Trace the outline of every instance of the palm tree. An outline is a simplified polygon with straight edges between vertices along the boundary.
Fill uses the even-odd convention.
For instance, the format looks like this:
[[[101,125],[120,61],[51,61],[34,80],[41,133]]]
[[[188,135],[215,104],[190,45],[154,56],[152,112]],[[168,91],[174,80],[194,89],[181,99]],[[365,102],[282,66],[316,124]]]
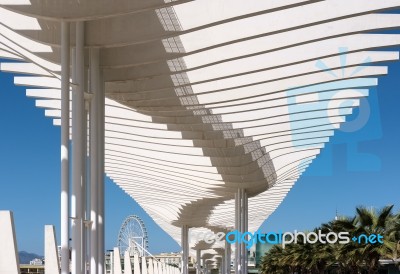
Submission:
[[[363,263],[363,259],[360,248],[358,250],[358,244],[351,242],[345,245],[339,244],[337,243],[331,246],[335,252],[335,259],[338,264],[339,271],[344,273],[348,272],[352,274],[357,274],[361,268]],[[356,217],[342,217],[337,220],[330,222],[330,226],[333,232],[339,233],[340,232],[347,232],[351,235],[357,235],[361,234],[360,229],[357,224],[357,220]]]
[[[372,235],[372,234],[385,236],[389,232],[390,224],[393,219],[393,215],[391,212],[393,208],[393,204],[389,206],[386,206],[377,212],[371,209],[370,210],[364,207],[360,207],[356,208],[357,215],[356,217],[359,230],[363,234],[368,235]],[[366,243],[359,245],[364,262],[369,274],[376,273],[379,267],[379,259],[382,257],[392,257],[395,246],[398,243],[394,243],[390,238],[386,238],[382,244]]]
[[[400,266],[398,262],[396,261],[399,259],[400,255],[400,213],[395,215],[394,215],[388,225],[387,230],[385,237],[386,240],[390,240],[394,245],[392,256],[388,258],[392,258],[395,263],[399,269],[400,271]]]
[[[355,240],[345,244],[323,244],[318,242],[314,244],[299,242],[296,244],[287,245],[284,249],[279,246],[275,246],[263,257],[261,270],[263,274],[271,274],[292,273],[296,272],[302,274],[323,274],[327,270],[335,268],[335,273],[342,274],[346,273],[355,274],[360,274],[363,270],[370,274],[377,273],[379,266],[379,260],[382,258],[389,258],[396,259],[400,257],[400,213],[396,215],[392,214],[393,205],[384,207],[378,211],[361,207],[356,207],[356,216],[351,218],[347,217],[343,217],[328,223],[322,224],[320,228],[314,230],[315,233],[320,229],[324,235],[330,232],[348,232],[351,238],[356,236]],[[373,234],[376,235],[382,235],[384,239],[383,243],[372,243],[369,241],[362,241],[359,235],[364,235],[368,237]]]

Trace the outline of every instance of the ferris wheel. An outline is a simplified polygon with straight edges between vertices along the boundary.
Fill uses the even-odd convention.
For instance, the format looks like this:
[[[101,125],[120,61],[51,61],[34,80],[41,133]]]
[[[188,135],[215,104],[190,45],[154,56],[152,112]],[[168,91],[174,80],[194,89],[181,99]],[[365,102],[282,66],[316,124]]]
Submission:
[[[146,228],[143,221],[139,217],[135,215],[131,215],[126,218],[122,224],[118,236],[118,247],[121,254],[123,254],[128,250],[131,257],[136,254],[139,256],[146,256],[146,253],[148,253],[148,236]]]

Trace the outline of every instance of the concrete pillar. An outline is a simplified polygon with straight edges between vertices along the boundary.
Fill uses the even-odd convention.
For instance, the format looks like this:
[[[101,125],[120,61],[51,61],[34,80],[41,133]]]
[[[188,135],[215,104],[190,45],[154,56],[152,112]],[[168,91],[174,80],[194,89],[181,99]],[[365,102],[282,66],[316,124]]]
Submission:
[[[224,254],[225,260],[225,273],[223,274],[230,274],[231,270],[231,245],[226,240],[225,242],[225,256]]]
[[[248,197],[247,193],[243,188],[242,200],[243,198],[243,232],[241,233],[244,233],[248,231]],[[242,243],[242,253],[243,251],[242,257],[243,273],[246,274],[248,273],[248,251],[246,247],[245,243]]]
[[[76,22],[76,42],[75,61],[73,64],[74,70],[73,80],[76,85],[73,92],[72,109],[72,148],[73,152],[72,157],[72,176],[73,178],[71,203],[72,225],[72,274],[83,274],[83,269],[84,255],[82,251],[83,221],[83,216],[84,208],[82,203],[83,199],[82,195],[82,191],[84,179],[83,162],[85,158],[83,150],[84,146],[83,130],[84,108],[84,26],[84,22]]]
[[[246,231],[245,228],[245,197],[244,199],[245,193],[243,189],[240,189],[240,207],[241,205],[240,214],[240,219],[241,217],[240,226],[241,229],[240,230],[242,236],[245,231]],[[241,262],[240,260],[241,272],[243,274],[245,274],[245,260],[246,248],[244,243],[241,243],[240,246],[240,256]]]
[[[88,251],[90,251],[90,245],[88,245],[88,239],[90,228],[90,222],[88,221],[90,214],[88,202],[88,191],[90,190],[90,186],[88,186],[88,174],[89,176],[88,167],[88,157],[87,152],[88,148],[87,144],[88,140],[87,136],[88,132],[88,113],[89,103],[85,98],[84,105],[84,114],[82,126],[83,142],[83,146],[82,151],[83,155],[82,168],[83,173],[82,180],[82,226],[82,267],[81,265],[82,273],[86,274],[88,269],[90,262]]]
[[[196,274],[200,274],[201,272],[201,251],[202,250],[198,249],[196,251]]]
[[[140,274],[140,266],[138,254],[136,254],[138,253],[134,254],[134,274]]]
[[[189,248],[189,237],[188,239],[189,233],[189,229],[188,225],[183,225],[182,228],[181,233],[182,257],[182,266],[181,273],[184,274],[188,274],[188,266]]]
[[[98,222],[98,263],[98,274],[105,274],[105,258],[104,254],[105,250],[105,229],[104,231],[105,223],[105,209],[104,202],[105,204],[104,183],[104,166],[105,134],[105,130],[104,126],[105,120],[105,85],[102,71],[100,71],[100,83],[98,95],[99,97],[99,108],[98,112],[99,114],[98,121],[99,125],[98,140],[98,173],[97,178],[99,183],[98,188],[98,216],[97,214]]]
[[[90,91],[92,95],[90,110],[90,219],[91,223],[90,238],[90,262],[91,274],[97,274],[98,272],[98,228],[98,187],[101,182],[98,180],[99,170],[98,143],[99,145],[99,120],[101,104],[99,96],[100,82],[99,52],[100,50],[96,48],[90,50]]]
[[[248,201],[247,194],[245,189],[238,189],[237,193],[235,193],[235,228],[239,233],[239,235],[243,235],[248,229]],[[247,250],[244,242],[239,243],[238,240],[235,244],[235,274],[247,274]]]
[[[141,263],[142,261],[141,268],[142,266],[141,274],[149,274],[148,272],[146,258],[144,255],[142,258],[141,256]]]
[[[120,255],[119,249],[115,247],[113,250],[113,266],[114,274],[122,274],[121,260]]]
[[[240,205],[240,201],[241,193],[239,188],[238,190],[235,194],[235,231],[236,229],[239,233],[241,231],[241,227],[240,220],[241,222],[240,213],[241,210]],[[240,266],[241,258],[240,254],[241,254],[240,250],[240,246],[239,241],[235,241],[235,262],[234,266],[235,274],[240,274]]]
[[[61,203],[60,221],[61,225],[61,274],[69,274],[69,193],[69,148],[70,126],[70,46],[70,26],[68,22],[62,22],[61,25],[61,195],[60,199]]]
[[[46,225],[45,228],[45,241],[44,245],[45,249],[45,273],[50,273],[55,274],[60,273],[60,268],[59,259],[56,240],[55,230],[53,225]]]
[[[0,273],[11,274],[20,274],[19,261],[18,251],[17,247],[15,231],[13,215],[11,211],[0,211],[0,241],[1,245],[0,252]]]

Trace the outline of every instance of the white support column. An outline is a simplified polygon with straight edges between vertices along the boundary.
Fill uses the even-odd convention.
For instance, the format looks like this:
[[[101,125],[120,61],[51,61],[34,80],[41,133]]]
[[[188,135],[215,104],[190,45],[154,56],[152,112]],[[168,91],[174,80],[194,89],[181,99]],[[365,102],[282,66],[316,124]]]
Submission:
[[[20,274],[19,259],[16,238],[15,231],[13,215],[11,211],[0,211],[0,241],[1,245],[0,252],[0,273],[15,274]]]
[[[245,225],[245,191],[244,189],[240,189],[240,207],[241,205],[240,216],[241,220],[240,223],[241,231],[241,235],[246,232]],[[244,274],[245,274],[245,268],[246,270],[245,261],[245,255],[247,250],[246,249],[245,243],[242,242],[240,245],[240,256],[241,262],[240,260],[241,269],[241,273]]]
[[[226,240],[225,243],[225,273],[223,274],[230,274],[231,270],[231,246]]]
[[[104,126],[105,120],[105,85],[102,71],[100,69],[100,75],[99,100],[99,114],[98,121],[99,125],[98,140],[98,175],[97,175],[99,184],[98,185],[98,250],[98,274],[105,274],[105,258],[104,254],[105,250],[105,233],[104,229],[105,225],[105,215],[104,204],[105,200],[104,193],[104,151],[105,147],[104,145],[105,139],[104,135],[105,130]]]
[[[58,256],[57,245],[56,240],[55,229],[53,225],[46,225],[45,228],[45,244],[44,242],[45,250],[45,273],[52,273],[56,274],[60,273],[59,257]]]
[[[196,251],[196,274],[201,274],[201,251],[202,250],[198,249]]]
[[[241,210],[240,203],[241,192],[239,188],[236,194],[235,192],[235,230],[237,230],[240,234],[241,230],[241,227],[240,220],[241,222],[240,213]],[[235,241],[235,265],[234,263],[235,269],[235,274],[237,274],[241,273],[240,271],[241,255],[240,257],[241,251],[241,246],[239,243],[239,241]]]
[[[84,157],[83,159],[84,151],[83,153],[84,143],[83,132],[84,106],[84,22],[76,22],[76,45],[74,65],[73,81],[76,85],[73,92],[72,109],[72,176],[73,178],[71,203],[72,227],[72,274],[83,274],[83,269],[82,268],[84,255],[82,251],[83,217],[82,190],[84,178],[83,165]]]
[[[147,267],[146,257],[144,256],[142,257],[141,258],[141,263],[142,261],[141,268],[141,274],[149,274]]]
[[[239,235],[243,235],[248,229],[248,215],[247,211],[248,205],[247,193],[245,189],[239,189],[235,195],[235,228],[239,233]],[[235,274],[247,274],[247,251],[245,243],[241,242],[242,243],[235,242]]]
[[[86,274],[87,272],[87,263],[90,262],[88,255],[88,251],[90,250],[90,246],[88,246],[89,226],[89,218],[88,192],[90,189],[90,185],[88,185],[88,177],[89,173],[88,166],[88,157],[87,153],[88,149],[88,120],[89,104],[88,99],[84,97],[84,114],[82,126],[83,142],[82,155],[83,159],[82,164],[82,169],[83,173],[82,178],[82,224],[83,224],[82,229],[82,272]],[[85,96],[86,89],[85,87],[84,92]],[[87,80],[87,77],[83,78]]]
[[[99,143],[99,134],[100,99],[99,95],[100,85],[99,48],[93,48],[90,52],[90,91],[92,95],[90,110],[90,211],[91,228],[90,233],[91,244],[90,249],[90,274],[97,274],[98,272],[99,253],[98,242],[98,186],[102,183],[98,180],[99,170],[99,159],[98,155]]]
[[[188,266],[189,248],[189,238],[188,240],[189,233],[189,229],[188,225],[184,225],[183,224],[181,232],[182,231],[181,235],[182,239],[181,243],[182,247],[182,266],[181,273],[184,274],[188,274]]]
[[[247,232],[248,230],[248,197],[247,193],[245,189],[243,189],[243,197],[242,195],[243,203],[243,233]],[[248,273],[248,251],[246,247],[245,243],[243,243],[243,255],[242,253],[243,259],[243,273],[246,274]]]
[[[61,206],[60,218],[61,226],[61,274],[69,274],[69,193],[69,157],[70,117],[70,57],[70,26],[68,22],[62,22],[61,25],[61,198],[60,196]]]

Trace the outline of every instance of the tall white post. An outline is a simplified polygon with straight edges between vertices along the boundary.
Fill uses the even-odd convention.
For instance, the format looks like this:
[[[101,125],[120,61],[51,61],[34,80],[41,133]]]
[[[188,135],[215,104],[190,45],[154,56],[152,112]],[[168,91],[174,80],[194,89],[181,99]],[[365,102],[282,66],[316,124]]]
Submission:
[[[69,274],[69,155],[70,111],[70,27],[68,22],[62,22],[61,25],[61,200],[61,210],[60,214],[61,228],[61,274]]]
[[[182,266],[181,273],[184,274],[188,274],[188,268],[189,242],[188,236],[189,232],[189,228],[188,225],[183,225],[182,228],[182,235],[181,233],[182,241],[181,240],[182,248]]]
[[[72,274],[82,274],[82,267],[84,255],[82,251],[83,214],[82,194],[82,190],[84,178],[83,165],[83,150],[84,146],[83,141],[83,132],[84,106],[84,22],[76,22],[76,44],[74,76],[73,80],[76,85],[73,92],[72,117],[72,149],[73,153],[72,158],[73,181],[71,203],[72,207],[71,211],[72,215]]]
[[[98,143],[99,133],[100,99],[99,95],[100,83],[99,48],[93,48],[90,52],[90,90],[93,97],[92,97],[90,109],[90,218],[91,222],[90,239],[90,268],[91,274],[98,274],[98,268],[99,257],[98,243],[98,187],[101,182],[98,178],[99,172],[99,141]]]
[[[241,234],[242,236],[245,231],[245,200],[244,195],[245,197],[245,193],[244,189],[240,189],[240,207],[241,205],[240,216],[241,219],[240,224],[241,230]],[[246,248],[244,243],[242,242],[240,246],[240,253],[241,259],[240,263],[241,267],[241,273],[244,274],[245,274],[245,255],[247,252]]]
[[[240,220],[241,222],[240,213],[241,210],[240,203],[241,192],[239,188],[236,194],[235,192],[235,229],[239,232],[241,231],[241,227]],[[239,243],[239,241],[235,241],[235,274],[239,274],[240,272],[240,268],[241,258],[240,253],[241,255],[241,246]]]
[[[231,270],[231,246],[229,242],[225,241],[225,273],[223,274],[230,274]]]
[[[83,173],[82,180],[82,215],[83,216],[82,221],[82,272],[86,274],[87,272],[88,253],[89,249],[88,243],[89,229],[89,222],[88,224],[89,215],[88,196],[88,192],[90,189],[90,185],[88,185],[88,175],[90,175],[88,171],[88,159],[87,155],[88,147],[87,145],[88,141],[88,114],[89,104],[88,100],[84,97],[84,114],[82,126],[83,142],[82,154],[83,159],[82,164],[82,169]],[[84,90],[86,93],[86,86]],[[87,77],[83,78],[87,80]]]
[[[247,193],[245,189],[243,189],[243,197],[242,195],[243,203],[243,232],[241,233],[244,233],[248,231],[248,197]],[[245,243],[242,243],[243,247],[242,249],[243,251],[243,255],[242,253],[243,259],[243,264],[242,262],[243,268],[243,273],[246,274],[248,273],[248,251],[246,247]]]
[[[248,229],[248,205],[247,192],[243,189],[238,189],[237,193],[235,193],[235,229],[239,232],[240,238]],[[244,242],[238,243],[238,240],[235,244],[235,274],[247,274],[247,251],[246,246]]]
[[[196,274],[201,274],[201,251],[202,250],[198,249],[196,251]]]
[[[105,139],[105,129],[104,125],[105,121],[105,85],[102,71],[100,69],[100,84],[98,96],[99,96],[99,118],[98,147],[98,175],[97,175],[99,184],[98,187],[98,253],[98,274],[105,274],[105,258],[104,254],[105,250],[105,235],[104,231],[105,221],[105,216],[104,203],[105,199],[104,194],[104,161]]]

